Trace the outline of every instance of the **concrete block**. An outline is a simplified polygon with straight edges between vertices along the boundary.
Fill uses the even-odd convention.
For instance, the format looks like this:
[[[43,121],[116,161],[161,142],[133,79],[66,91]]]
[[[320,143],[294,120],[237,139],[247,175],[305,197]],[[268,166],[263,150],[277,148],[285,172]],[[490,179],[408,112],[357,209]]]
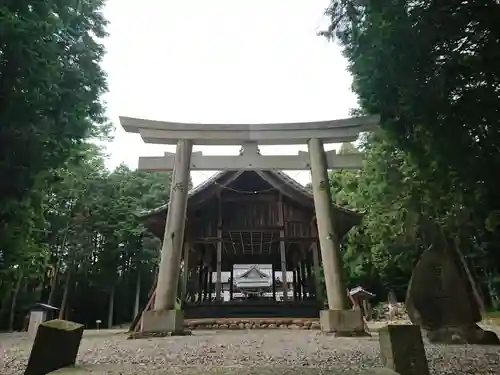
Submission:
[[[180,333],[184,331],[184,314],[182,310],[150,310],[145,312],[144,313],[143,318],[142,331],[147,333],[151,332],[152,333],[156,332],[161,333]]]
[[[429,375],[429,370],[420,328],[420,326],[414,325],[388,325],[379,329],[379,338],[381,359],[384,366],[402,375]]]
[[[342,335],[358,335],[362,333],[366,334],[362,312],[359,308],[354,310],[324,310],[320,311],[320,323],[322,331],[328,333],[334,333]]]
[[[50,320],[52,321],[43,322],[39,325],[24,375],[44,375],[64,367],[73,366],[75,363],[83,333],[84,326],[80,324],[63,320]]]

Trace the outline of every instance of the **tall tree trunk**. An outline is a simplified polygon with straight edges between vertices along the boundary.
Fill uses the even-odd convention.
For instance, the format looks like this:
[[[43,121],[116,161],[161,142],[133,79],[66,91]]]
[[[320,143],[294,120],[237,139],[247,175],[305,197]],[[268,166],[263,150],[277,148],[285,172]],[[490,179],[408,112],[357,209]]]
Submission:
[[[8,327],[9,331],[13,331],[16,309],[18,295],[20,290],[22,286],[23,276],[23,271],[19,270],[18,278],[13,292],[10,309],[9,323]]]
[[[115,288],[114,284],[111,288],[110,292],[109,301],[108,320],[108,328],[112,328],[113,323],[114,307],[114,298],[115,292]]]
[[[57,280],[61,261],[61,257],[58,257],[58,259],[55,268],[53,272],[53,275],[50,281],[50,291],[49,296],[47,302],[47,304],[53,306],[55,302],[55,294],[57,286]]]
[[[68,302],[70,285],[72,274],[72,266],[71,264],[68,268],[66,278],[64,289],[63,296],[59,312],[59,319],[65,319],[65,315],[67,307]]]
[[[141,274],[139,270],[138,271],[137,276],[136,287],[135,300],[134,305],[133,318],[135,318],[139,312],[141,284]]]

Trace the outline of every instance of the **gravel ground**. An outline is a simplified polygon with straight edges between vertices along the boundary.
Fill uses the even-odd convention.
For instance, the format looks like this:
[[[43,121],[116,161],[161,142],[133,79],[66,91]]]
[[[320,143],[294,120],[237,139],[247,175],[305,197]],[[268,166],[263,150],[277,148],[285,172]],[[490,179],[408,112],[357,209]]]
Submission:
[[[376,336],[369,338],[337,338],[320,334],[313,331],[291,330],[253,330],[247,331],[195,331],[192,336],[159,338],[136,340],[127,340],[123,331],[90,331],[86,332],[79,351],[78,364],[91,369],[100,369],[95,374],[174,374],[228,374],[243,375],[272,373],[277,374],[358,374],[361,370],[375,366],[380,367],[378,340]],[[427,344],[426,348],[431,374],[500,374],[500,351],[498,347],[446,346]],[[0,375],[23,374],[32,341],[24,334],[0,334]]]

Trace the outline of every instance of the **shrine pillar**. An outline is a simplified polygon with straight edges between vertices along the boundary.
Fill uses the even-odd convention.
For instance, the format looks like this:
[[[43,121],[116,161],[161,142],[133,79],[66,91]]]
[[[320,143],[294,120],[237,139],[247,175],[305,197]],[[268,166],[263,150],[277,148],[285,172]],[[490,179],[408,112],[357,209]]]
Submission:
[[[172,176],[170,196],[160,262],[156,292],[153,310],[146,312],[144,316],[143,330],[153,332],[177,332],[183,330],[183,311],[175,309],[184,235],[186,216],[189,180],[190,174],[190,162],[192,151],[192,140],[178,140],[176,149],[175,162]]]
[[[319,241],[323,266],[328,306],[328,310],[321,311],[320,320],[322,330],[339,334],[350,332],[364,331],[363,319],[361,314],[349,309],[346,292],[346,287],[343,277],[343,262],[340,250],[340,240],[332,208],[332,198],[329,185],[326,155],[324,149],[323,142],[319,139],[313,138],[308,141],[313,194]]]
[[[279,241],[280,249],[281,271],[282,277],[282,281],[283,301],[288,301],[288,291],[287,268],[287,259],[285,242],[284,237],[285,239],[285,226],[284,217],[283,200],[283,196],[280,192],[279,197],[278,207],[279,213],[279,225],[281,226],[280,235],[280,243]]]
[[[219,302],[223,301],[222,288],[222,246],[221,239],[219,236],[219,240],[217,244],[216,265],[216,280],[215,295],[215,299],[218,303]]]
[[[218,205],[217,212],[218,217],[217,224],[217,237],[216,260],[216,281],[215,300],[218,302],[224,301],[222,287],[222,234],[221,226],[222,228],[222,211],[221,192],[220,187],[217,192],[217,201]]]

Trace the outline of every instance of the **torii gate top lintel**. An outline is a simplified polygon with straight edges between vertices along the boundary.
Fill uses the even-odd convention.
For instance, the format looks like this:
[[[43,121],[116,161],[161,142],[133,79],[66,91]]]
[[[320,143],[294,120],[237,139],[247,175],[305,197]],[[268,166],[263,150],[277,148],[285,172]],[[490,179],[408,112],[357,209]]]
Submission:
[[[311,138],[319,138],[325,143],[338,143],[355,141],[361,131],[373,131],[380,121],[379,115],[371,115],[335,120],[310,122],[292,123],[233,124],[217,124],[185,123],[158,121],[126,117],[120,117],[120,122],[125,131],[140,134],[144,142],[156,144],[176,144],[180,140],[189,140],[198,145],[240,145],[247,142],[256,142],[263,145],[296,144],[305,144]]]

